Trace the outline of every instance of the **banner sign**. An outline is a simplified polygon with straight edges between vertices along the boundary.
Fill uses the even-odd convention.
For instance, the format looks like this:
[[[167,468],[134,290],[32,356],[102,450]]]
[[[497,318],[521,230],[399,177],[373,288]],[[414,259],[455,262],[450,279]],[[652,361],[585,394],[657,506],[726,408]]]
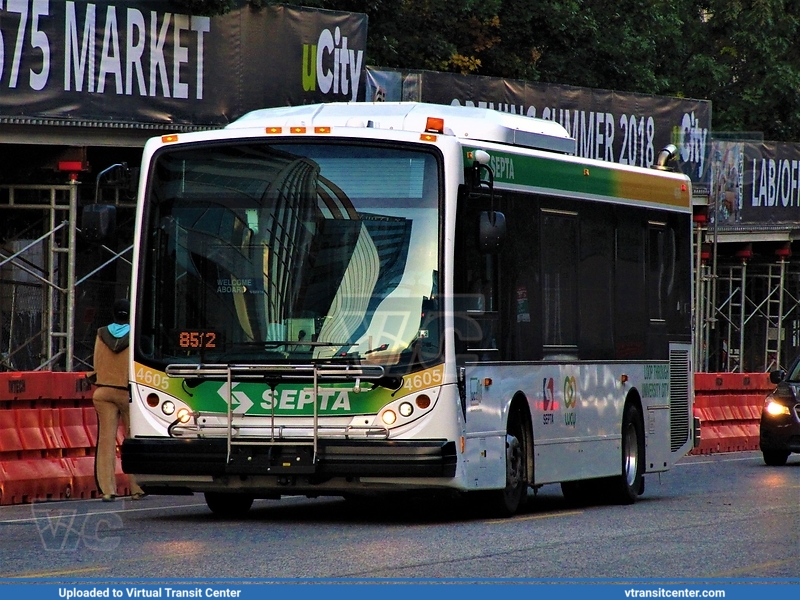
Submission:
[[[536,83],[498,78],[420,71],[404,71],[367,67],[366,98],[371,101],[389,101],[412,100],[442,104],[487,107],[511,113],[543,118],[561,123],[577,141],[577,152],[579,156],[645,167],[653,166],[661,149],[671,143],[678,147],[680,170],[692,179],[694,196],[708,196],[710,188],[709,152],[712,110],[710,101],[683,99],[560,85]]]
[[[721,227],[746,225],[751,226],[784,224],[793,229],[800,220],[800,145],[789,143],[745,141],[713,141],[711,155],[713,188],[709,204],[709,214]]]
[[[367,31],[367,15],[275,5],[256,9],[241,1],[238,8],[224,15],[211,17],[171,12],[172,3],[152,0],[98,2],[41,0],[0,0],[0,117],[16,117],[78,120],[83,119],[128,123],[208,125],[224,125],[248,111],[266,107],[332,101],[353,101],[363,97],[363,74]]]

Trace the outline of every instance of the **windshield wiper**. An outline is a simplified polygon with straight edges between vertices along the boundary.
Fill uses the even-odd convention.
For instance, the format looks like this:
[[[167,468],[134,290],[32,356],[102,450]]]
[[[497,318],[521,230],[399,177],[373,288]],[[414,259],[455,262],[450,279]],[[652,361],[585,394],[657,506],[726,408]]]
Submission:
[[[363,354],[365,355],[373,353],[387,350],[389,348],[389,344],[385,343],[380,346],[376,348],[369,350],[365,351]]]
[[[275,348],[283,346],[297,346],[320,347],[349,347],[357,345],[357,343],[325,342],[297,340],[266,340],[268,341],[254,342],[246,342],[243,344],[254,345],[261,345],[266,348]]]

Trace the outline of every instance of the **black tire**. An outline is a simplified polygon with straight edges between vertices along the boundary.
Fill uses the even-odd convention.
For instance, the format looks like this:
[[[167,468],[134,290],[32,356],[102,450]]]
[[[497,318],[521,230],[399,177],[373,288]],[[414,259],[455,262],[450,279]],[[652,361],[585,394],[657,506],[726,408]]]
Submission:
[[[621,474],[611,479],[609,489],[609,499],[618,504],[631,504],[635,502],[638,496],[643,489],[645,450],[644,431],[642,419],[639,409],[631,404],[626,407],[623,415],[622,432]]]
[[[771,466],[781,466],[785,465],[791,452],[779,450],[762,450],[763,459],[766,465]]]
[[[526,451],[524,438],[518,424],[514,424],[513,430],[510,423],[509,431],[506,436],[506,484],[504,489],[487,492],[489,507],[492,514],[502,517],[514,516],[523,506],[527,498],[528,482],[526,476]]]
[[[236,493],[205,492],[204,496],[208,507],[216,516],[226,518],[237,518],[244,517],[252,506],[254,499],[253,495]]]

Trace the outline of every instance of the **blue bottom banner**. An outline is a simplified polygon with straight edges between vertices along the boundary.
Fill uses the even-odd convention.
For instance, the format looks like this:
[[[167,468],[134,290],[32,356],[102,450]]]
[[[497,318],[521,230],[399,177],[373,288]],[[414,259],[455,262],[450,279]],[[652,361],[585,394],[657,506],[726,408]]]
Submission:
[[[215,599],[232,598],[252,600],[270,597],[290,598],[294,600],[328,600],[332,599],[373,600],[379,596],[382,600],[438,600],[455,597],[461,600],[496,598],[500,594],[524,594],[537,600],[597,600],[674,599],[683,598],[736,600],[759,599],[768,595],[771,600],[796,600],[800,595],[800,580],[739,580],[683,582],[622,581],[508,580],[425,580],[362,580],[253,580],[188,582],[184,580],[173,583],[117,581],[86,583],[47,582],[18,580],[0,580],[0,597],[29,600],[146,599]]]

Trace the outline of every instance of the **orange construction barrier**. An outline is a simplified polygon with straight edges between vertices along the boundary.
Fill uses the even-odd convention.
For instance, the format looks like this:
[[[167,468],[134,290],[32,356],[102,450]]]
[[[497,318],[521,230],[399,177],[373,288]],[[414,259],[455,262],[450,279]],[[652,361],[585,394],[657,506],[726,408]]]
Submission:
[[[91,401],[92,389],[82,373],[44,372],[0,373],[0,504],[17,504],[37,501],[76,498],[95,498],[99,496],[94,475],[94,459],[97,435],[97,417]],[[116,475],[119,495],[127,495],[130,491],[128,476],[122,472],[119,462]],[[117,436],[118,445],[125,437],[121,426]]]
[[[776,387],[770,382],[768,373],[745,374],[741,373],[695,373],[694,414],[701,419],[701,437],[700,444],[691,454],[705,454],[749,450],[757,450],[759,446],[759,424],[761,411],[766,395]]]

